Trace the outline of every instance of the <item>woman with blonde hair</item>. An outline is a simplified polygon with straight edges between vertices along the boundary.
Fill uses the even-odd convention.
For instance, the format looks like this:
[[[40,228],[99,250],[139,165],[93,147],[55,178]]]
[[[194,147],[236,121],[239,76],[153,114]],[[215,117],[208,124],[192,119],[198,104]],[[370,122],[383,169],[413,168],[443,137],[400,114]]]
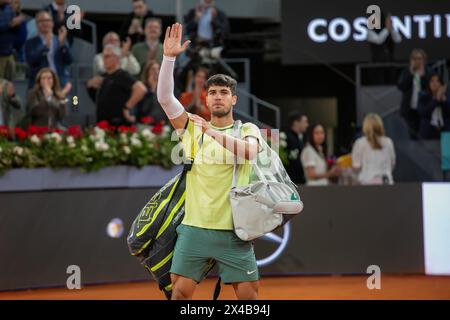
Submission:
[[[59,80],[56,74],[49,68],[43,68],[37,73],[35,84],[28,94],[27,109],[32,125],[41,126],[46,126],[50,128],[59,128],[61,127],[60,123],[66,114],[67,103],[68,101],[66,97],[69,89],[61,89]]]
[[[393,177],[392,173],[395,165],[395,152],[393,143],[391,139],[385,136],[385,132],[383,122],[379,115],[371,113],[364,118],[363,127],[364,136],[358,139],[353,146],[352,155],[352,164],[354,169],[359,173],[358,180],[361,184],[393,184]]]

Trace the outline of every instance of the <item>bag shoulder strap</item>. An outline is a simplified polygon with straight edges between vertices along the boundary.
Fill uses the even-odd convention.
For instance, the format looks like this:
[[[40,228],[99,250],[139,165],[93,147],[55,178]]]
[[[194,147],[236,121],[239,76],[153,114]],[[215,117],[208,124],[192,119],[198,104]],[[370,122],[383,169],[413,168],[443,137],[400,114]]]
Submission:
[[[236,120],[233,127],[233,132],[232,136],[239,139],[241,138],[241,133],[242,123],[240,120]],[[237,160],[237,155],[234,155],[234,162],[233,173],[232,188],[234,188],[237,184],[237,171],[238,167]]]

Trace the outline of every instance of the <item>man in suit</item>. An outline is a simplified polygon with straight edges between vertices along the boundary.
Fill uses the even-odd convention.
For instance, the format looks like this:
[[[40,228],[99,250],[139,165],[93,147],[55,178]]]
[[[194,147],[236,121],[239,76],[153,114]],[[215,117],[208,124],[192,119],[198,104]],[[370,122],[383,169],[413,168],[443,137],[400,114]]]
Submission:
[[[62,26],[66,26],[67,21],[71,15],[67,11],[67,5],[64,0],[56,0],[44,7],[44,10],[49,12],[52,17],[54,23],[53,30],[53,34],[57,34]],[[74,37],[82,37],[82,29],[73,29],[68,32],[67,39],[71,47],[72,46]],[[80,14],[80,18],[83,19],[85,12],[81,10]]]
[[[63,26],[59,29],[57,37],[52,31],[54,25],[53,20],[49,13],[46,11],[41,11],[36,14],[36,20],[38,31],[38,35],[26,41],[25,46],[25,59],[29,69],[29,89],[34,85],[35,77],[41,68],[48,67],[54,71],[58,76],[62,87],[66,86],[70,75],[69,72],[69,66],[73,60],[67,40],[67,29]]]
[[[307,116],[299,112],[294,112],[289,115],[289,128],[286,132],[287,144],[287,149],[289,161],[289,165],[287,171],[292,181],[297,184],[305,184],[305,179],[303,169],[300,158],[300,155],[304,147],[305,138],[304,136],[306,132],[309,125]]]
[[[398,80],[397,87],[402,91],[401,110],[401,114],[407,123],[411,138],[416,139],[419,129],[420,118],[419,116],[418,109],[419,95],[421,91],[426,89],[430,71],[427,67],[427,57],[425,51],[421,49],[415,49],[411,52],[410,59],[410,66],[404,69]]]

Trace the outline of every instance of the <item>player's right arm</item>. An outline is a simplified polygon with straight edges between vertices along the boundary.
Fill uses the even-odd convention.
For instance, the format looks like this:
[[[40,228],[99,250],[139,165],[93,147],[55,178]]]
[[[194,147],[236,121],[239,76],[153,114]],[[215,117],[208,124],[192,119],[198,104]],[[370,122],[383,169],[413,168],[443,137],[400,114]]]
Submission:
[[[157,89],[157,93],[158,101],[162,107],[175,130],[179,130],[184,129],[188,120],[188,116],[183,106],[174,96],[174,81],[173,77],[175,60],[177,56],[186,50],[190,42],[189,40],[185,42],[181,46],[182,30],[182,24],[176,23],[171,26],[173,27],[168,27],[166,31],[164,43],[164,55],[160,71]]]

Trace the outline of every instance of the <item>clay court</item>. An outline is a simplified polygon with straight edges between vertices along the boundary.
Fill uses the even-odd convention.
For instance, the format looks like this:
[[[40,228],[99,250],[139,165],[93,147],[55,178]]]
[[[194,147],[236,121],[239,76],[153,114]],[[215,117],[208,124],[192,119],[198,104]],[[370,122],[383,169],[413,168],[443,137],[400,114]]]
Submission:
[[[382,290],[368,290],[366,286],[367,277],[361,276],[324,276],[266,277],[261,280],[260,299],[265,300],[314,300],[319,299],[323,300],[380,299],[394,300],[403,299],[434,299],[445,300],[450,299],[450,277],[412,276],[397,276],[383,275],[381,281]],[[135,283],[85,286],[80,290],[70,291],[64,288],[32,290],[0,293],[0,300],[7,299],[38,299],[61,300],[81,299],[86,300],[156,300],[163,299],[163,295],[159,291],[154,282],[141,282]],[[207,279],[204,283],[200,284],[194,296],[196,300],[210,300],[212,295],[216,279]],[[223,286],[219,300],[234,300],[235,296],[231,286]]]

